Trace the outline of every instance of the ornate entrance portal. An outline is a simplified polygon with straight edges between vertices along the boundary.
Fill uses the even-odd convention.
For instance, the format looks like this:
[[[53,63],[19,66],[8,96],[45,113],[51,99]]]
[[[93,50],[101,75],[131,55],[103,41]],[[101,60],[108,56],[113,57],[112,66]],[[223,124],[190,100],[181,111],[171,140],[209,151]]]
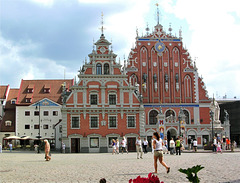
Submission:
[[[173,138],[175,142],[176,138],[177,138],[177,131],[174,129],[169,129],[167,132],[167,137],[168,141],[172,140],[170,139]]]

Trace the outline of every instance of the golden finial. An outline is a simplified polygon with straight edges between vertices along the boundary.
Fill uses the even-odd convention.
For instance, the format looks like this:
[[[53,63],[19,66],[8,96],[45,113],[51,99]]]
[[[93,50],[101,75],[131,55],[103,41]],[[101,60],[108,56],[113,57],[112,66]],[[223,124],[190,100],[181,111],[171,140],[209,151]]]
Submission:
[[[101,23],[102,25],[100,29],[101,29],[102,35],[103,36],[104,35],[103,32],[105,28],[103,26],[104,23],[103,18],[104,15],[102,11],[101,16]]]

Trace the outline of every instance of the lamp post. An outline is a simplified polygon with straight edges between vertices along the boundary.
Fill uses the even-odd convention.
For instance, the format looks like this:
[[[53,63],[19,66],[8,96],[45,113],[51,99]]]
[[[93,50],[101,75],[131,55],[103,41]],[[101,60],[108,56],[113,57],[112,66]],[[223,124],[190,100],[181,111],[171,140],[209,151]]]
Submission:
[[[214,112],[211,110],[210,113],[210,115],[212,123],[212,146],[214,142],[214,136],[213,123]]]
[[[179,139],[181,136],[181,128],[180,130],[181,126],[180,128],[181,119],[180,112],[178,116],[179,126]]]
[[[37,137],[38,139],[38,153],[40,153],[40,137],[41,139],[40,132],[40,102],[38,102],[36,106],[36,111],[38,108],[39,112],[39,133]]]

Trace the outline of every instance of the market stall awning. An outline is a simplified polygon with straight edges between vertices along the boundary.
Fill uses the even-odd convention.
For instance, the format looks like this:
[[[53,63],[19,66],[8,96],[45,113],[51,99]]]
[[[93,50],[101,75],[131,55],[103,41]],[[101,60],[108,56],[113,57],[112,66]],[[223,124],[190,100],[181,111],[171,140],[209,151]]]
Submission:
[[[20,140],[21,138],[17,136],[8,136],[10,137],[6,137],[3,139],[10,140]]]

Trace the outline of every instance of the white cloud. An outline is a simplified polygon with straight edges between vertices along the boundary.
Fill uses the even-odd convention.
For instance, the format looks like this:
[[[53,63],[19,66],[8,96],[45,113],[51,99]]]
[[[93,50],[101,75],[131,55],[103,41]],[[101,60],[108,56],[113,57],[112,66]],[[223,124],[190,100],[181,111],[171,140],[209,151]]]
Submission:
[[[21,79],[63,79],[65,67],[56,63],[56,61],[44,58],[40,58],[29,56],[24,56],[22,53],[26,51],[28,52],[32,51],[33,52],[37,52],[40,46],[31,42],[30,40],[23,43],[23,42],[17,44],[11,41],[5,39],[0,36],[0,48],[1,52],[0,57],[0,65],[1,71],[0,75],[1,81],[0,79],[0,84],[9,84],[13,87],[19,87]],[[74,74],[68,71],[65,78],[73,78]],[[8,82],[10,83],[3,83]]]
[[[197,64],[199,71],[203,76],[210,94],[217,91],[221,93],[225,92],[233,97],[233,95],[238,95],[239,98],[240,88],[234,87],[240,85],[240,80],[234,78],[240,72],[239,55],[239,50],[240,34],[239,36],[240,28],[239,20],[240,12],[239,14],[240,1],[221,1],[214,0],[210,1],[204,0],[199,1],[185,0],[178,0],[175,5],[172,1],[163,0],[161,4],[163,9],[168,13],[174,14],[177,18],[186,20],[190,29],[192,30],[191,44],[187,46],[192,57],[198,57]],[[233,70],[232,68],[239,68]]]
[[[54,0],[29,0],[35,3],[37,3],[44,6],[50,7],[54,4]]]
[[[132,46],[135,42],[136,32],[136,28],[141,29],[146,26],[145,17],[148,12],[150,9],[150,0],[130,0],[126,2],[126,6],[129,7],[124,11],[120,12],[116,12],[116,13],[110,16],[107,16],[106,23],[106,32],[111,32],[112,37],[113,41],[113,47],[119,43],[120,42],[124,41],[124,46],[120,51],[119,49],[117,54],[118,54],[122,59],[124,54],[127,59],[127,57],[129,52]]]

